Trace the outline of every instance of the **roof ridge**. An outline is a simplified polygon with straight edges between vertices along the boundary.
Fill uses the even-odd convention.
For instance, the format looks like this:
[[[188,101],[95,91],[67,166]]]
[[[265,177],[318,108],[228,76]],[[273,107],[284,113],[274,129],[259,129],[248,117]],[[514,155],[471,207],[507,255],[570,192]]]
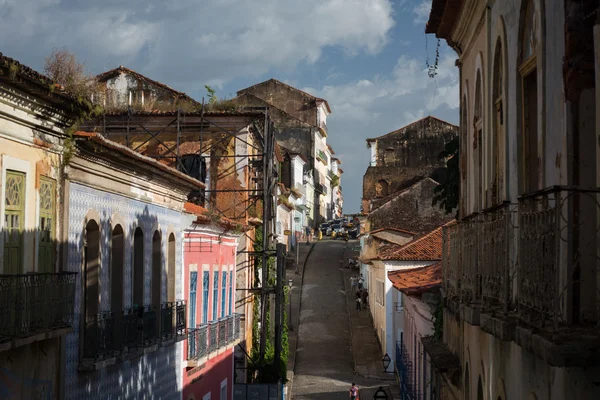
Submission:
[[[247,90],[252,88],[270,81],[273,81],[283,85],[301,93],[302,93],[315,100],[317,100],[324,101],[330,113],[331,113],[331,109],[327,100],[324,99],[313,95],[305,91],[288,84],[275,78],[270,78],[270,79],[263,81],[242,89],[237,92],[238,93],[243,92]]]
[[[132,69],[126,67],[122,65],[118,65],[120,66],[96,75],[96,77],[99,80],[103,79],[114,73],[119,72],[125,72],[133,74],[142,79],[152,83],[174,93],[178,94],[179,96],[191,101],[197,104],[201,103],[192,98],[184,92],[175,89],[161,82],[155,80]]]
[[[412,126],[422,121],[429,119],[434,119],[441,122],[454,127],[458,128],[458,126],[446,121],[431,115],[428,115],[401,127],[395,130],[374,138],[367,138],[366,141],[368,142],[378,140],[386,137],[393,134],[397,133],[402,130]]]

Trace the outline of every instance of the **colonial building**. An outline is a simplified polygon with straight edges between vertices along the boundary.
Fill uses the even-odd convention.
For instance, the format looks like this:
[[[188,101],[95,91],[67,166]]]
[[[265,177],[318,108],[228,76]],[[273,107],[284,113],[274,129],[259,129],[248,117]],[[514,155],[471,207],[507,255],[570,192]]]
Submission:
[[[394,320],[394,332],[400,332],[400,337],[396,340],[395,359],[395,371],[400,384],[401,392],[405,399],[438,399],[440,394],[439,385],[436,374],[432,372],[432,365],[424,350],[424,345],[428,340],[440,338],[442,325],[441,315],[437,310],[442,308],[440,292],[442,284],[442,263],[440,261],[427,266],[409,269],[405,269],[388,273],[388,278],[393,284],[393,296],[399,299]]]
[[[204,184],[196,179],[94,133],[76,132],[74,152],[66,170],[65,199],[62,211],[66,228],[63,237],[66,247],[65,270],[78,274],[75,292],[75,310],[74,331],[67,336],[65,343],[66,360],[64,366],[65,398],[79,399],[115,397],[178,397],[182,390],[183,341],[186,337],[186,306],[182,265],[183,241],[182,212],[189,193],[204,188]]]
[[[382,354],[388,354],[392,361],[389,367],[389,372],[393,372],[396,353],[396,343],[401,341],[404,330],[404,305],[401,293],[393,289],[392,281],[387,276],[395,271],[404,271],[427,266],[440,261],[442,252],[442,228],[440,227],[419,238],[409,241],[405,244],[388,243],[379,248],[375,257],[370,260],[371,262],[368,268],[369,302],[375,330],[382,348]]]
[[[182,399],[203,399],[207,398],[232,399],[234,381],[234,347],[242,336],[241,315],[236,313],[234,292],[236,277],[236,255],[239,239],[248,228],[224,218],[211,218],[208,210],[191,203],[185,203],[185,210],[190,216],[190,222],[184,232],[183,256],[184,260],[184,283],[185,299],[188,305],[188,332],[184,358]]]
[[[135,71],[120,65],[119,67],[105,72],[95,77],[98,83],[97,88],[94,94],[94,101],[101,104],[108,109],[126,109],[130,107],[133,109],[151,111],[157,109],[163,109],[176,105],[190,107],[198,107],[201,105],[184,93],[176,90],[162,83],[149,78]]]
[[[276,140],[282,146],[307,158],[308,162],[305,168],[309,178],[313,180],[314,191],[313,208],[311,212],[311,224],[316,227],[319,223],[326,219],[331,212],[330,176],[331,164],[331,155],[327,147],[327,127],[326,120],[331,111],[327,101],[309,94],[286,84],[275,79],[266,81],[238,91],[236,101],[241,104],[256,106],[268,106],[272,117],[278,129]]]
[[[374,199],[384,198],[408,187],[418,180],[429,177],[438,182],[443,182],[445,176],[443,172],[444,160],[440,158],[440,154],[444,149],[445,144],[457,136],[458,127],[434,117],[428,116],[399,129],[379,137],[367,139],[367,147],[371,150],[370,164],[363,178],[362,211],[368,214],[375,208],[372,204]]]
[[[594,399],[600,397],[597,378],[600,374],[599,302],[598,231],[598,173],[599,157],[597,104],[600,39],[598,21],[598,1],[567,1],[513,0],[488,2],[469,0],[434,0],[426,31],[446,40],[456,53],[460,76],[460,223],[446,229],[444,251],[444,320],[443,345],[460,360],[459,375],[443,373],[446,397],[460,399]]]
[[[82,114],[91,110],[66,93],[45,76],[0,53],[0,147],[2,151],[0,158],[0,207],[1,217],[0,276],[0,397],[7,399],[40,398],[57,398],[66,394],[60,376],[64,363],[64,336],[77,326],[73,319],[77,273],[68,271],[64,267],[66,245],[63,233],[66,228],[62,210],[66,200],[63,168],[68,158],[67,128]]]

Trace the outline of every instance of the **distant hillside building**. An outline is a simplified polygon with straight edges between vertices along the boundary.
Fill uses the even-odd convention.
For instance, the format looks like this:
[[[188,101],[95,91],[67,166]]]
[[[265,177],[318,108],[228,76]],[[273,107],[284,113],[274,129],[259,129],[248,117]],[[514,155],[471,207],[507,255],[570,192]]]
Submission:
[[[363,178],[363,188],[362,209],[366,214],[373,210],[372,200],[380,198],[384,198],[408,187],[425,177],[430,177],[437,182],[444,181],[444,160],[440,160],[439,155],[444,149],[445,144],[457,136],[458,132],[458,127],[434,117],[429,116],[380,137],[367,139],[367,145],[371,151],[370,164]]]

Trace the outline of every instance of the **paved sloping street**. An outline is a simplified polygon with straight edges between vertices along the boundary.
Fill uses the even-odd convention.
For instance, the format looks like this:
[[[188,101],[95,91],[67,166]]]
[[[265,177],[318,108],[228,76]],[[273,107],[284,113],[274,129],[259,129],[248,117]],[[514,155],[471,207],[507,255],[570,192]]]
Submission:
[[[343,264],[342,260],[346,243],[342,241],[325,240],[317,243],[306,262],[301,306],[300,323],[293,390],[293,399],[298,400],[308,399],[315,400],[326,400],[347,399],[350,386],[353,381],[361,387],[379,385],[377,380],[363,378],[355,375],[349,323],[344,285]]]

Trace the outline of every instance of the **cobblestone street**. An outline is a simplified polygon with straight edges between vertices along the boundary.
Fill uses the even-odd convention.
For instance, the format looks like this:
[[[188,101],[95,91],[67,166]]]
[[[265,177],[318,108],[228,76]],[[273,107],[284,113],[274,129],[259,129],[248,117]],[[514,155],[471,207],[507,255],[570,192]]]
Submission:
[[[361,388],[388,384],[393,382],[365,378],[355,374],[355,370],[343,270],[343,259],[346,242],[327,240],[316,243],[305,264],[304,279],[302,290],[300,321],[296,359],[295,374],[292,392],[292,399],[331,400],[348,398],[348,391],[352,382],[356,382]],[[379,358],[378,353],[372,356]]]

